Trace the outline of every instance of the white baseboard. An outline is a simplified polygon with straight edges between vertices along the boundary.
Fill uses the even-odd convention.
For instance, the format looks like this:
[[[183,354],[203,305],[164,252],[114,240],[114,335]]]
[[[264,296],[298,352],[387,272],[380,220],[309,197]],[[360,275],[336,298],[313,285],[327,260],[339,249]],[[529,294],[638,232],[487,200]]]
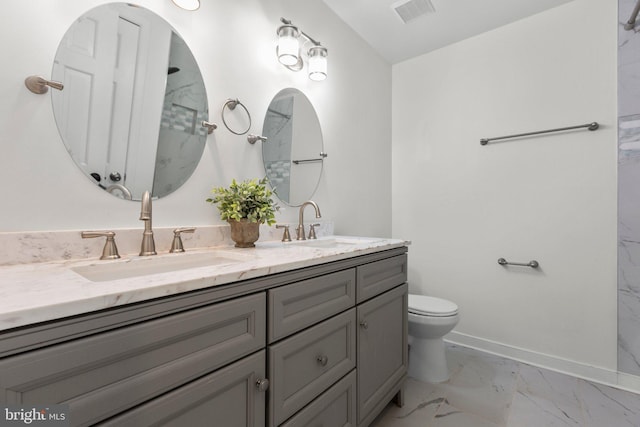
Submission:
[[[617,387],[630,391],[637,393],[640,393],[640,377],[622,372],[618,372],[618,380]]]
[[[472,348],[484,352],[504,357],[535,366],[570,375],[576,377],[640,394],[640,377],[615,371],[600,367],[592,366],[559,357],[511,346],[505,344],[453,331],[444,338],[446,342]]]

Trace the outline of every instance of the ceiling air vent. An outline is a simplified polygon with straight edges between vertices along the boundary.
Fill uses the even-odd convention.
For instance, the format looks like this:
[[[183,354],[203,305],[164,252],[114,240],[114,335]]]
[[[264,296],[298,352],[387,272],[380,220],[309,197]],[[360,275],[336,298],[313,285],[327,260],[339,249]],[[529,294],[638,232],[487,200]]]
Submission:
[[[432,3],[428,0],[402,0],[392,4],[391,7],[405,24],[421,16],[435,12],[435,9]]]

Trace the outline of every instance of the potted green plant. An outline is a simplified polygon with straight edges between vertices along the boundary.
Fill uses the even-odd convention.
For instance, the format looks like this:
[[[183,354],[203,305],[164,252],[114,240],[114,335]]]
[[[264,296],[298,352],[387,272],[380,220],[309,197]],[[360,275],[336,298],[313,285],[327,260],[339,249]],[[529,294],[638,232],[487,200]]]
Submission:
[[[267,178],[261,180],[251,179],[240,182],[233,179],[229,187],[214,187],[211,192],[216,196],[206,199],[206,201],[216,205],[220,213],[221,219],[228,221],[231,227],[231,237],[236,247],[245,248],[254,246],[259,237],[259,225],[265,223],[272,226],[275,222],[275,213],[279,208],[272,198],[274,192],[267,187]]]

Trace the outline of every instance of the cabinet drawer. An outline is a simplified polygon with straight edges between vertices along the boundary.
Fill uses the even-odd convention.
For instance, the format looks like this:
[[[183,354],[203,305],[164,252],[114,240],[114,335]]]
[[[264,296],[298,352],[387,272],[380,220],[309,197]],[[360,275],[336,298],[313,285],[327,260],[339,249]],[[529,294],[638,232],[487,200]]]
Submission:
[[[407,254],[397,256],[357,267],[357,302],[360,303],[384,292],[406,282],[407,278]]]
[[[270,397],[270,426],[277,426],[305,406],[355,367],[356,349],[356,337],[355,308],[354,308],[269,347],[269,373],[271,382]]]
[[[168,393],[160,397],[98,425],[104,427],[177,426],[178,427],[214,426],[262,427],[265,423],[265,392],[261,392],[256,386],[257,381],[264,379],[265,371],[265,352],[262,351]]]
[[[356,427],[356,409],[355,405],[356,387],[356,372],[353,371],[342,379],[310,404],[280,426],[283,427]]]
[[[356,274],[355,269],[349,269],[288,285],[268,291],[269,311],[269,326],[268,335],[270,343],[319,322],[343,311],[355,305],[355,290]]]
[[[73,425],[87,425],[104,419],[167,391],[263,347],[265,343],[266,296],[265,292],[196,309],[0,360],[0,400],[10,404],[49,403],[69,403]]]

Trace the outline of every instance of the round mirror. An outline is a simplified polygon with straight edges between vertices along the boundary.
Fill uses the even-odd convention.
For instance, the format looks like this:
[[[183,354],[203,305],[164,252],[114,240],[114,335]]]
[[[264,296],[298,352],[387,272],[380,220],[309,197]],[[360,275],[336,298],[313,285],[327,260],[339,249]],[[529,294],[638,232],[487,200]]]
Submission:
[[[320,124],[314,108],[308,98],[298,90],[291,87],[278,92],[271,102],[266,113],[262,133],[268,140],[262,144],[263,161],[266,175],[280,200],[291,206],[298,206],[312,197],[319,183],[323,165],[323,161],[326,156],[323,150],[323,142]]]
[[[90,10],[74,22],[64,36],[58,48],[53,66],[52,79],[64,83],[64,90],[52,92],[53,111],[61,137],[70,155],[83,172],[99,187],[118,197],[139,201],[147,189],[154,198],[166,196],[184,184],[194,171],[202,155],[208,133],[202,122],[208,120],[208,103],[203,79],[198,66],[188,46],[166,21],[147,9],[127,3],[110,3]]]

